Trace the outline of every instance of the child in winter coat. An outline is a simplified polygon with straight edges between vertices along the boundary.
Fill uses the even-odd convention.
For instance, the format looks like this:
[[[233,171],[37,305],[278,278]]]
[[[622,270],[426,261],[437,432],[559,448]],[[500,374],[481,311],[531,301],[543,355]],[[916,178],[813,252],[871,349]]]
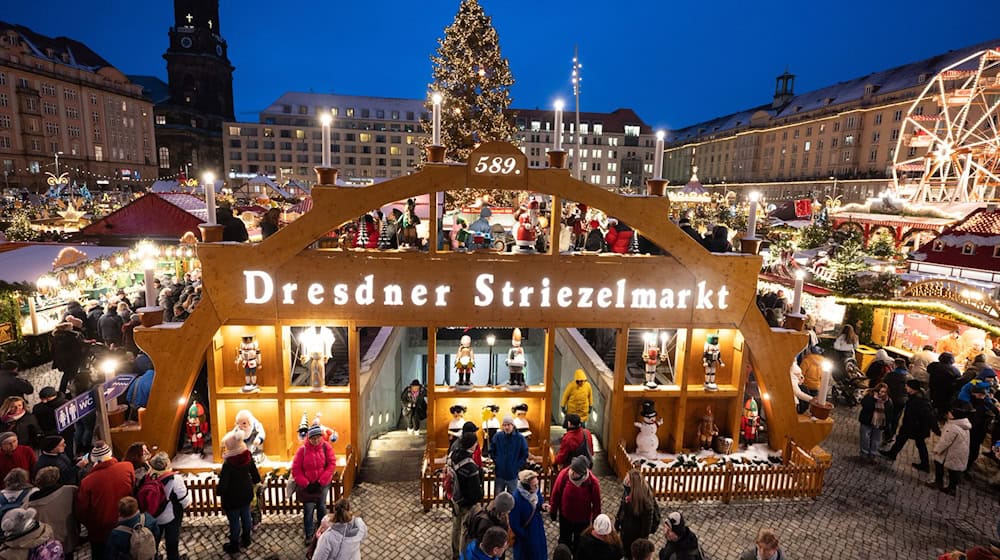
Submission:
[[[959,480],[966,469],[967,465],[970,442],[970,435],[971,423],[967,418],[972,412],[971,404],[956,400],[956,403],[946,416],[947,420],[942,428],[941,435],[934,447],[932,454],[935,468],[935,481],[927,485],[933,488],[937,488],[950,495],[954,495]],[[944,488],[943,483],[945,467],[949,472],[949,485]]]
[[[333,513],[327,518],[332,517],[330,526],[318,539],[317,545],[311,560],[360,560],[361,556],[360,550],[362,541],[367,537],[368,528],[362,519],[353,515],[349,501],[345,498],[341,498],[333,505]]]

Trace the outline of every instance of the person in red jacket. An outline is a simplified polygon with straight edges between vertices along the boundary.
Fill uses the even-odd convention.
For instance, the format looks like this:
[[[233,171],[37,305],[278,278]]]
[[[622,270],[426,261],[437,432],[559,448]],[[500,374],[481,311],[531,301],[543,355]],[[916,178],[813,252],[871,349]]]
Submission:
[[[627,225],[613,218],[609,220],[609,227],[605,236],[605,240],[609,251],[620,254],[625,254],[630,252],[634,231]]]
[[[601,491],[598,479],[589,471],[589,460],[581,455],[573,458],[570,466],[564,469],[558,474],[551,493],[551,519],[559,521],[559,543],[568,545],[571,549],[575,549],[583,532],[601,512]]]
[[[32,472],[36,462],[36,457],[34,451],[31,447],[24,445],[19,445],[18,436],[13,432],[4,432],[0,434],[0,489],[3,488],[3,479],[15,468],[21,468],[30,473]]]
[[[560,442],[559,450],[554,460],[554,464],[557,468],[569,466],[571,460],[577,456],[587,455],[588,460],[594,455],[593,442],[590,431],[582,427],[582,421],[580,416],[571,413],[566,415],[565,420],[567,429]],[[583,445],[586,441],[586,452]]]
[[[312,541],[316,527],[326,514],[326,501],[329,489],[336,467],[336,457],[332,446],[324,439],[322,426],[315,423],[307,431],[307,437],[294,456],[291,467],[291,471],[297,488],[296,493],[298,500],[303,503],[304,513],[304,535],[306,544]]]
[[[111,532],[118,523],[119,514],[118,505],[120,499],[131,495],[134,487],[135,477],[133,465],[128,461],[120,462],[113,457],[111,448],[103,441],[95,441],[89,458],[94,464],[92,470],[81,481],[75,505],[76,515],[88,530],[92,558],[104,558],[104,548]]]

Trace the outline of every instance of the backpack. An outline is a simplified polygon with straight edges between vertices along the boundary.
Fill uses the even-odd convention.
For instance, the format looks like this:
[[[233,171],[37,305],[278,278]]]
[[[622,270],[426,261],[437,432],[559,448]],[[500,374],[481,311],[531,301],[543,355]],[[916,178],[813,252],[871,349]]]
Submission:
[[[136,498],[141,512],[149,513],[156,517],[162,514],[170,502],[165,489],[165,480],[170,478],[166,476],[162,477],[155,477],[151,475],[147,475],[142,481],[136,493]]]
[[[588,251],[601,252],[608,251],[604,237],[599,230],[591,230],[587,235],[585,239],[584,250]]]
[[[444,472],[443,485],[446,497],[453,502],[460,502],[464,500],[461,492],[461,488],[458,479],[458,470],[467,464],[474,462],[470,456],[455,464],[452,463],[450,457],[449,458]]]
[[[580,444],[568,454],[566,461],[567,466],[572,459],[578,456],[582,456],[586,458],[591,466],[593,465],[593,459],[591,455],[589,444],[591,440],[591,433],[586,429],[581,427],[580,429],[583,433],[583,438]]]
[[[3,494],[0,494],[0,520],[2,520],[6,513],[13,509],[23,507],[26,498],[31,491],[30,487],[29,489],[25,489],[14,499],[9,501]]]
[[[114,528],[115,531],[120,531],[129,534],[129,553],[128,558],[131,560],[154,560],[157,550],[157,544],[155,536],[149,528],[145,526],[145,514],[140,512],[139,521],[133,529],[126,526],[120,525]]]
[[[50,539],[49,541],[32,549],[28,555],[27,560],[64,560],[65,556],[64,550],[62,544],[57,539]]]

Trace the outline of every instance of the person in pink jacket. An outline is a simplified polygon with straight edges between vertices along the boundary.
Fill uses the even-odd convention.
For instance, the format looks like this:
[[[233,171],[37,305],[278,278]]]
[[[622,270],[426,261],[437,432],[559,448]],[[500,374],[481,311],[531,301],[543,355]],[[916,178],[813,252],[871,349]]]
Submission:
[[[296,453],[291,466],[291,473],[296,485],[296,494],[304,509],[304,540],[307,544],[311,542],[316,527],[326,514],[326,503],[336,466],[336,456],[330,443],[325,441],[322,426],[315,424],[308,431],[306,439]]]

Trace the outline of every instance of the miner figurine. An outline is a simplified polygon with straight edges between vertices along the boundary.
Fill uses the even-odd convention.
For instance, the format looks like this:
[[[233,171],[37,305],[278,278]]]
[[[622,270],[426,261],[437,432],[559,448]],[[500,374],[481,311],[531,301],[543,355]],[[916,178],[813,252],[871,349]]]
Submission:
[[[703,365],[705,369],[705,376],[704,389],[707,391],[717,391],[718,387],[716,380],[716,371],[717,367],[726,367],[721,358],[721,350],[719,346],[719,338],[718,334],[712,334],[707,336],[704,347],[703,358]]]

